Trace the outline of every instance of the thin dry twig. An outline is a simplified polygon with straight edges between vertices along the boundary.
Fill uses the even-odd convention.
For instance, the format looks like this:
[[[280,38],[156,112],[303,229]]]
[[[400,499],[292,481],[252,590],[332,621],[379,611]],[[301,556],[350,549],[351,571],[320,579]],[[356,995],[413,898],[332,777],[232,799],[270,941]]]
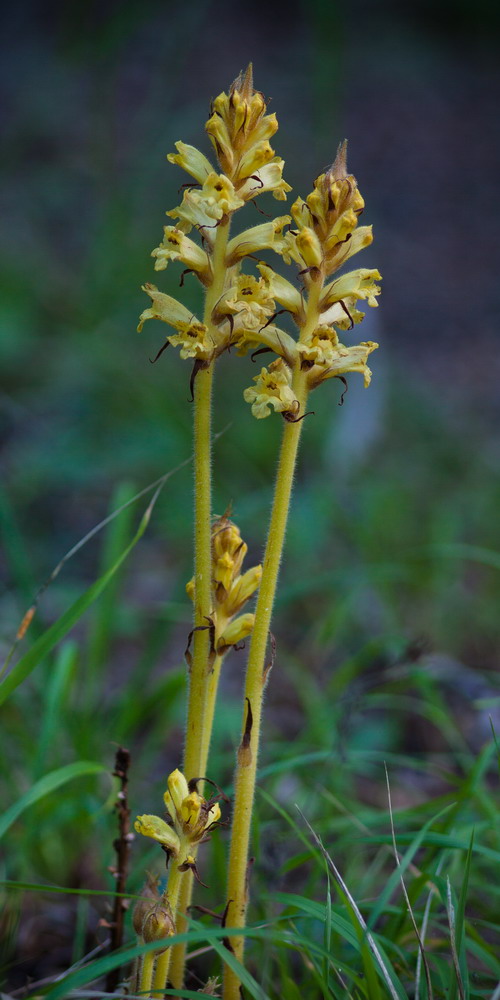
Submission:
[[[133,836],[130,832],[130,817],[131,811],[128,805],[127,791],[128,787],[128,775],[130,764],[130,754],[128,750],[120,746],[116,751],[114,775],[120,780],[120,787],[115,805],[117,811],[119,834],[113,844],[117,857],[116,867],[111,869],[116,881],[116,893],[125,894],[130,855],[130,845]],[[115,895],[112,920],[110,924],[110,953],[119,949],[123,942],[124,918],[129,902],[121,895]],[[108,972],[106,980],[106,990],[111,993],[115,990],[120,980],[120,967],[115,967]]]

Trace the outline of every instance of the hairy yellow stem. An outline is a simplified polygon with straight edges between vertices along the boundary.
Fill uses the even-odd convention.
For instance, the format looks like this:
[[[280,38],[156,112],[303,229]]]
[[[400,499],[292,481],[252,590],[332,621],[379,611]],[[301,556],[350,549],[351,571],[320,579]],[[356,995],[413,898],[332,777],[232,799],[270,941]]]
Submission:
[[[234,804],[228,874],[228,896],[229,904],[226,926],[233,928],[245,927],[248,896],[247,872],[251,821],[259,747],[260,726],[265,678],[265,662],[269,631],[285,535],[297,455],[303,421],[287,423],[284,429],[276,480],[274,497],[251,641],[246,676],[241,740],[237,756]],[[301,339],[314,329],[318,321],[318,303],[323,281],[321,276],[311,285],[305,324],[301,331]],[[304,415],[308,392],[307,375],[297,366],[293,376],[293,389],[300,406],[299,414]],[[223,994],[224,1000],[240,1000],[240,979],[226,964],[225,969]],[[244,949],[244,935],[230,938],[235,956],[242,962]]]
[[[224,657],[217,656],[207,682],[205,701],[205,719],[199,769],[200,776],[205,776],[211,739],[216,700],[221,668]],[[186,912],[191,902],[193,887],[193,872],[187,871],[182,882],[179,896],[177,929],[177,933],[183,933],[187,928]],[[186,944],[179,944],[173,948],[173,954],[170,969],[170,978],[173,986],[180,989],[183,984]],[[192,855],[196,858],[198,849],[192,848]]]
[[[205,714],[205,689],[207,681],[210,639],[208,629],[203,629],[212,610],[211,581],[211,397],[214,365],[212,361],[208,368],[199,370],[194,381],[194,493],[195,587],[194,626],[192,664],[190,674],[183,771],[188,779],[200,775],[200,762]],[[213,281],[206,294],[204,322],[211,329],[213,309],[223,291],[227,273],[225,260],[229,229],[229,218],[218,225],[212,257]]]
[[[194,457],[195,509],[194,513],[195,557],[195,591],[194,622],[193,653],[190,675],[183,772],[189,778],[204,776],[211,736],[214,705],[212,705],[209,723],[206,709],[207,689],[213,675],[208,673],[210,646],[209,630],[199,628],[207,625],[212,610],[211,501],[211,397],[214,363],[209,368],[199,370],[194,381]],[[206,293],[204,323],[211,329],[213,310],[223,291],[227,278],[226,253],[230,224],[229,218],[220,223],[217,229],[212,257],[213,282]],[[178,931],[185,931],[187,924],[185,916],[192,897],[193,876],[189,870],[183,881],[179,904]],[[177,988],[183,986],[186,946],[183,942],[172,949],[172,981]]]
[[[169,947],[159,954],[157,958],[153,980],[153,988],[152,997],[161,999],[168,983],[171,958],[174,949]],[[165,903],[169,904],[173,915],[176,927],[176,932],[179,932],[178,923],[176,917],[176,913],[178,905],[179,895],[184,873],[180,871],[177,862],[172,862],[167,888],[163,896]],[[187,852],[187,846],[181,843],[181,848],[180,857],[184,857]]]
[[[139,979],[139,992],[146,997],[150,995],[152,983],[155,959],[155,956],[153,952],[147,952],[142,957]]]

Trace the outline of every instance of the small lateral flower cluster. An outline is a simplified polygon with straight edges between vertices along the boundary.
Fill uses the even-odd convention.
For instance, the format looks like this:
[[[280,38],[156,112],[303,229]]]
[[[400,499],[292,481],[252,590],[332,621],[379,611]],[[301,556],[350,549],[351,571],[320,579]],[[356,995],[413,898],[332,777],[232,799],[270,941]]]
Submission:
[[[196,844],[203,840],[220,820],[221,812],[218,802],[207,802],[196,790],[196,780],[188,783],[184,775],[177,768],[169,775],[164,800],[171,822],[154,815],[143,815],[136,818],[135,825],[136,831],[157,841],[168,853],[177,860],[182,853],[182,849]]]
[[[239,528],[225,514],[215,520],[212,529],[212,590],[213,610],[210,620],[210,627],[213,631],[211,656],[223,655],[247,637],[252,632],[254,617],[252,613],[238,614],[258,588],[262,574],[262,565],[257,565],[241,573],[242,565],[248,550],[248,546],[241,537]],[[195,581],[194,576],[186,586],[187,595],[195,602]]]

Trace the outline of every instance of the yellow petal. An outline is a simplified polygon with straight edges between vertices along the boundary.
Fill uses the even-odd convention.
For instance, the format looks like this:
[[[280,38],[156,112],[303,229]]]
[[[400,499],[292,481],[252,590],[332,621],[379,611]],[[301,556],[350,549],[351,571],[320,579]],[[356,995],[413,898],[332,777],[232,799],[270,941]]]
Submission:
[[[149,309],[144,310],[139,319],[138,332],[142,330],[144,322],[149,319],[158,319],[178,329],[184,324],[189,324],[193,318],[192,314],[185,306],[169,295],[159,292],[155,285],[148,283],[141,287],[149,296],[153,304]]]
[[[179,838],[174,830],[161,818],[153,815],[143,815],[137,817],[134,827],[137,832],[145,836],[150,837],[169,849],[177,853],[180,847],[180,843]]]
[[[213,170],[212,165],[205,155],[194,146],[179,141],[174,144],[178,152],[176,154],[170,153],[166,158],[172,163],[177,164],[202,184]]]
[[[188,796],[189,792],[187,781],[184,775],[179,769],[176,769],[170,773],[167,780],[168,790],[173,801],[176,812],[180,814],[183,800]]]

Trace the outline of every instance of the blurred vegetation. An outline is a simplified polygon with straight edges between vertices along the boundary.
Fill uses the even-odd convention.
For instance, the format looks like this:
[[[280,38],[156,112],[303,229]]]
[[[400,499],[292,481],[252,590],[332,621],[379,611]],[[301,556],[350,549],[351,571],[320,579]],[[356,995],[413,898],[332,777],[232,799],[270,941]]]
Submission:
[[[386,997],[363,946],[343,937],[336,924],[325,939],[330,908],[324,862],[294,807],[296,802],[324,842],[371,926],[376,928],[409,996],[413,996],[418,949],[394,871],[383,761],[389,768],[398,845],[413,854],[406,874],[420,927],[431,883],[435,886],[428,933],[435,997],[458,996],[446,909],[449,875],[457,914],[472,830],[474,834],[464,934],[457,944],[466,997],[492,996],[498,978],[498,893],[493,876],[500,852],[493,730],[499,730],[500,481],[498,432],[489,421],[496,404],[480,389],[464,390],[476,367],[450,392],[446,367],[434,371],[434,358],[448,352],[436,318],[428,353],[388,325],[413,289],[396,287],[382,210],[390,195],[355,156],[361,190],[372,187],[383,255],[380,265],[376,241],[364,266],[382,267],[389,304],[373,334],[382,346],[373,359],[374,383],[366,395],[353,378],[341,410],[336,382],[314,398],[315,417],[308,416],[275,621],[278,655],[268,692],[261,789],[254,841],[253,918],[275,920],[276,933],[249,945],[250,969],[269,996],[345,996],[335,971],[343,968],[355,996]],[[164,211],[175,204],[181,177],[163,160],[175,140],[196,141],[210,95],[225,86],[252,54],[281,123],[277,149],[291,160],[287,176],[302,191],[343,131],[350,16],[333,3],[292,4],[277,54],[269,37],[246,15],[247,38],[236,35],[227,4],[215,30],[213,4],[127,4],[34,6],[9,12],[11,44],[1,69],[7,109],[3,203],[6,231],[0,246],[3,483],[0,494],[4,558],[0,619],[5,654],[35,591],[67,549],[108,513],[191,454],[188,370],[173,352],[149,364],[164,338],[159,324],[135,336],[136,318],[145,304],[139,284],[155,279],[149,253],[159,240]],[[34,786],[40,792],[5,831],[4,880],[112,892],[115,787],[110,779],[116,742],[133,752],[130,793],[133,812],[157,812],[165,779],[180,757],[186,676],[182,655],[191,614],[183,586],[191,574],[190,471],[185,467],[166,483],[147,530],[96,604],[2,707],[4,802],[9,808]],[[221,514],[229,502],[256,561],[264,542],[280,421],[255,422],[240,396],[255,372],[250,360],[228,357],[219,364],[216,399],[215,508]],[[5,973],[13,986],[65,970],[105,937],[106,898],[5,890],[2,923]],[[70,561],[44,596],[21,653],[116,560],[139,525],[147,500],[139,500]],[[243,655],[233,654],[226,667],[211,768],[212,777],[229,791],[239,722]],[[211,892],[200,890],[201,902],[224,900],[224,833],[212,845]],[[135,843],[130,892],[140,892],[144,870],[157,864],[156,852]],[[469,34],[470,4],[454,8],[454,38]],[[156,279],[162,290],[176,294],[180,273],[173,267]],[[446,46],[426,4],[420,30]],[[51,792],[36,783],[72,764]],[[485,38],[478,6],[473,19],[475,44]],[[350,910],[331,886],[336,919]],[[195,310],[199,295],[189,274],[184,288]],[[84,761],[104,766],[102,776],[77,771]],[[196,969],[204,977],[216,963],[204,955]]]

